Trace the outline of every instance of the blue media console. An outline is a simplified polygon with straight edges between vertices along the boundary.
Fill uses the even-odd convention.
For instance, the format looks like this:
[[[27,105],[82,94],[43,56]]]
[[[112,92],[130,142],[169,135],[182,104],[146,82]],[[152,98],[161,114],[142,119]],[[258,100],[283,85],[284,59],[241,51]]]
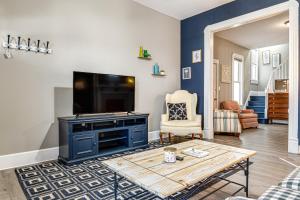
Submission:
[[[137,148],[148,147],[148,118],[149,114],[143,114],[133,113],[131,114],[116,114],[98,115],[77,117],[64,117],[58,118],[59,122],[59,161],[68,164],[79,162],[87,159],[114,154],[129,150],[133,150]]]

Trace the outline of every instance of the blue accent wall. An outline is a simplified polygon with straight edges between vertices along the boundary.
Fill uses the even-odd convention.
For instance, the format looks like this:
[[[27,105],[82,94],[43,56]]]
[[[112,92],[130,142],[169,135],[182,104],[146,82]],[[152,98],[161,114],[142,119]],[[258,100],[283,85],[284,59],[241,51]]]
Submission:
[[[281,3],[288,1],[286,0],[237,0],[230,3],[221,6],[200,14],[194,16],[181,21],[181,68],[188,67],[192,67],[192,79],[188,80],[181,80],[181,88],[198,94],[198,105],[197,112],[203,115],[204,105],[204,89],[205,85],[204,80],[204,62],[200,63],[192,64],[192,51],[202,49],[202,54],[204,51],[204,29],[209,25],[236,17],[242,15],[255,11],[269,7]],[[206,55],[202,55],[203,57]],[[300,119],[299,122],[300,125]],[[300,133],[299,136],[300,139]]]

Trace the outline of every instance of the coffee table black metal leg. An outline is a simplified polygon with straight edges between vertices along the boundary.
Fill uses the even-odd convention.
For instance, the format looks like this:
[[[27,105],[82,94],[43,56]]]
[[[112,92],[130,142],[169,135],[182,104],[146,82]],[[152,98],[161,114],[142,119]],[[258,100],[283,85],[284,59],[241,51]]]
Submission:
[[[249,157],[246,162],[245,177],[246,175],[246,185],[245,187],[246,197],[250,196],[249,195]]]
[[[117,193],[118,187],[117,174],[118,173],[114,172],[114,194],[115,200],[117,200]]]

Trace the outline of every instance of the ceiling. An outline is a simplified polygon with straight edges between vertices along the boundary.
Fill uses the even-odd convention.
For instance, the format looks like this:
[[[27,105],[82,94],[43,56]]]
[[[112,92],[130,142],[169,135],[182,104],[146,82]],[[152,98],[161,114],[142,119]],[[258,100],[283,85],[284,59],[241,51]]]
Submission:
[[[206,11],[219,6],[234,1],[232,0],[132,0],[143,5],[151,8],[166,15],[173,17],[180,20],[187,18]]]
[[[289,27],[284,24],[289,18],[288,12],[285,12],[267,19],[262,20],[248,24],[240,26],[216,33],[217,36],[223,38],[239,45],[245,47],[249,49],[253,49],[265,47],[282,44],[288,43],[289,39]]]

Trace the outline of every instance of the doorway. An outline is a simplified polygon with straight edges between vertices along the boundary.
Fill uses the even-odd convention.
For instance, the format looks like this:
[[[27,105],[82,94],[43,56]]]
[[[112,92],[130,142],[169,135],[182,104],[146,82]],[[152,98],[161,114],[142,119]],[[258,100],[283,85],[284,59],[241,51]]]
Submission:
[[[220,31],[232,28],[238,25],[249,23],[264,19],[285,11],[289,11],[289,20],[290,24],[289,35],[289,64],[290,68],[289,79],[289,103],[290,107],[289,111],[288,146],[288,152],[293,153],[299,153],[298,130],[298,100],[299,68],[298,70],[299,62],[299,23],[299,3],[295,0],[289,0],[289,1],[244,15],[231,19],[215,24],[207,26],[204,32],[204,49],[205,53],[204,66],[204,83],[206,84],[204,88],[204,137],[210,139],[214,139],[213,124],[213,71],[211,66],[213,65],[213,55],[214,33]]]

